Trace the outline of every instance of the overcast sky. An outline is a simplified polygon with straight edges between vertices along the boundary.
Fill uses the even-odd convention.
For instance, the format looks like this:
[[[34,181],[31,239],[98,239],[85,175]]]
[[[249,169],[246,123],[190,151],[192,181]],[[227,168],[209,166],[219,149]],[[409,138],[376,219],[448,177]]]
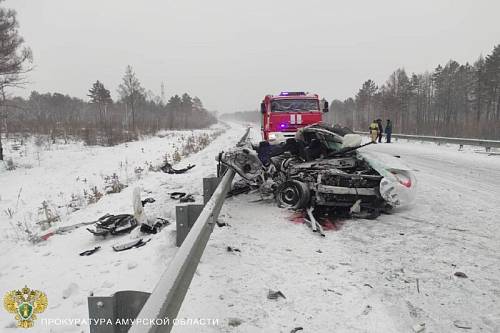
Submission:
[[[412,0],[321,1],[261,0],[244,1],[232,0],[134,0],[6,0],[3,5],[17,10],[21,26],[19,30],[34,53],[36,69],[29,76],[31,83],[21,95],[26,95],[32,90],[43,92],[60,92],[84,98],[92,83],[99,79],[115,95],[126,65],[132,65],[143,86],[158,94],[163,80],[167,96],[186,92],[200,97],[207,108],[224,112],[257,108],[263,95],[288,90],[298,90],[318,93],[329,100],[336,98],[342,99],[355,95],[364,80],[370,78],[382,84],[395,68],[404,67],[409,73],[430,70],[452,58],[462,63],[475,61],[480,54],[487,55],[500,40],[500,0]]]

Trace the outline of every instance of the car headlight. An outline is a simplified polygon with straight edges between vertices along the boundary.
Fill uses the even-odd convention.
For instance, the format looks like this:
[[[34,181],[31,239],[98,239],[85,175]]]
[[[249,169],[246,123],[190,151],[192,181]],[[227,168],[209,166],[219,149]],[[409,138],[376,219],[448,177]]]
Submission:
[[[269,136],[269,140],[273,140],[277,139],[277,135],[274,133],[270,133]]]

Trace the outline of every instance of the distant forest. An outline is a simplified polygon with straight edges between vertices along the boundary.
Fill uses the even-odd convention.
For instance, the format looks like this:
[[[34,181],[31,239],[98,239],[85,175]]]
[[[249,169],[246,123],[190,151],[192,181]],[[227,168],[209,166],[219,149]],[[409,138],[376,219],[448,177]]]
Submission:
[[[89,84],[88,99],[84,100],[59,93],[41,93],[33,91],[27,99],[19,97],[9,97],[9,91],[13,88],[26,87],[28,74],[33,68],[33,52],[25,43],[23,38],[19,33],[19,24],[16,11],[0,5],[0,160],[3,160],[2,137],[9,137],[12,133],[21,134],[36,134],[49,135],[53,140],[58,137],[83,139],[87,144],[112,145],[137,138],[141,134],[150,134],[161,129],[191,129],[204,128],[217,122],[216,116],[205,109],[200,99],[186,94],[173,96],[166,102],[163,90],[161,96],[156,96],[142,86],[131,66],[127,66],[121,83],[117,89],[119,96],[116,101],[112,101],[110,92],[101,81]]]
[[[54,137],[75,137],[83,139],[87,144],[113,145],[122,142],[135,139],[139,134],[151,134],[161,129],[192,129],[205,128],[217,122],[216,116],[207,111],[198,97],[192,97],[186,93],[180,96],[176,94],[165,101],[160,96],[156,96],[142,88],[131,67],[129,66],[118,89],[119,97],[117,101],[112,101],[109,90],[98,80],[90,88],[88,93],[89,99],[85,100],[58,93],[40,93],[33,91],[27,99],[16,97],[6,100],[4,110],[4,119],[2,132],[7,136],[11,133],[45,134]]]
[[[431,72],[407,75],[404,69],[396,69],[381,87],[371,80],[365,81],[356,96],[343,101],[335,100],[330,105],[331,112],[327,117],[328,121],[342,124],[357,130],[367,131],[370,122],[377,118],[393,120],[395,133],[416,134],[438,136],[463,137],[491,139],[500,139],[500,45],[498,45],[485,57],[481,57],[472,64],[460,64],[452,59],[443,66],[439,65]]]
[[[439,65],[431,72],[408,75],[404,69],[396,69],[385,83],[379,86],[371,79],[364,82],[356,95],[343,101],[333,100],[330,105],[330,112],[324,115],[324,121],[331,124],[338,124],[366,132],[370,123],[375,119],[392,120],[395,133],[414,134],[437,136],[480,138],[500,140],[500,45],[496,45],[490,54],[478,58],[472,65],[468,63],[462,65],[451,59],[445,66]],[[244,111],[222,115],[225,119],[247,121],[260,123],[260,111]]]

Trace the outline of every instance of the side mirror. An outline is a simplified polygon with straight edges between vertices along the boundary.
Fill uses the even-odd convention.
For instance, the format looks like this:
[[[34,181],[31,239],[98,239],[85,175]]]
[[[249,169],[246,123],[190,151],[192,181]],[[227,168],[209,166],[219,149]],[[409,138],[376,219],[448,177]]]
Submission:
[[[264,113],[262,114],[266,113],[265,103],[263,102],[262,102],[260,107],[261,109],[261,113]]]
[[[323,111],[324,113],[329,112],[329,105],[328,101],[324,101]]]

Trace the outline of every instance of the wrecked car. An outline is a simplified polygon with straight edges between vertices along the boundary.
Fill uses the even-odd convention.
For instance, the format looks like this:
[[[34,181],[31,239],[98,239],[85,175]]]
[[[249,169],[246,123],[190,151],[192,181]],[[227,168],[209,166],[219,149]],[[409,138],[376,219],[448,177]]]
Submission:
[[[400,207],[411,204],[415,199],[416,180],[411,170],[393,156],[370,152],[362,148],[372,143],[361,144],[361,137],[348,131],[323,124],[315,124],[303,128],[298,131],[295,138],[289,138],[284,144],[272,145],[265,141],[256,146],[250,144],[219,154],[219,162],[236,171],[248,185],[258,189],[263,193],[273,194],[279,206],[295,209],[315,208],[330,211],[337,214],[368,218],[373,218],[395,207]]]

